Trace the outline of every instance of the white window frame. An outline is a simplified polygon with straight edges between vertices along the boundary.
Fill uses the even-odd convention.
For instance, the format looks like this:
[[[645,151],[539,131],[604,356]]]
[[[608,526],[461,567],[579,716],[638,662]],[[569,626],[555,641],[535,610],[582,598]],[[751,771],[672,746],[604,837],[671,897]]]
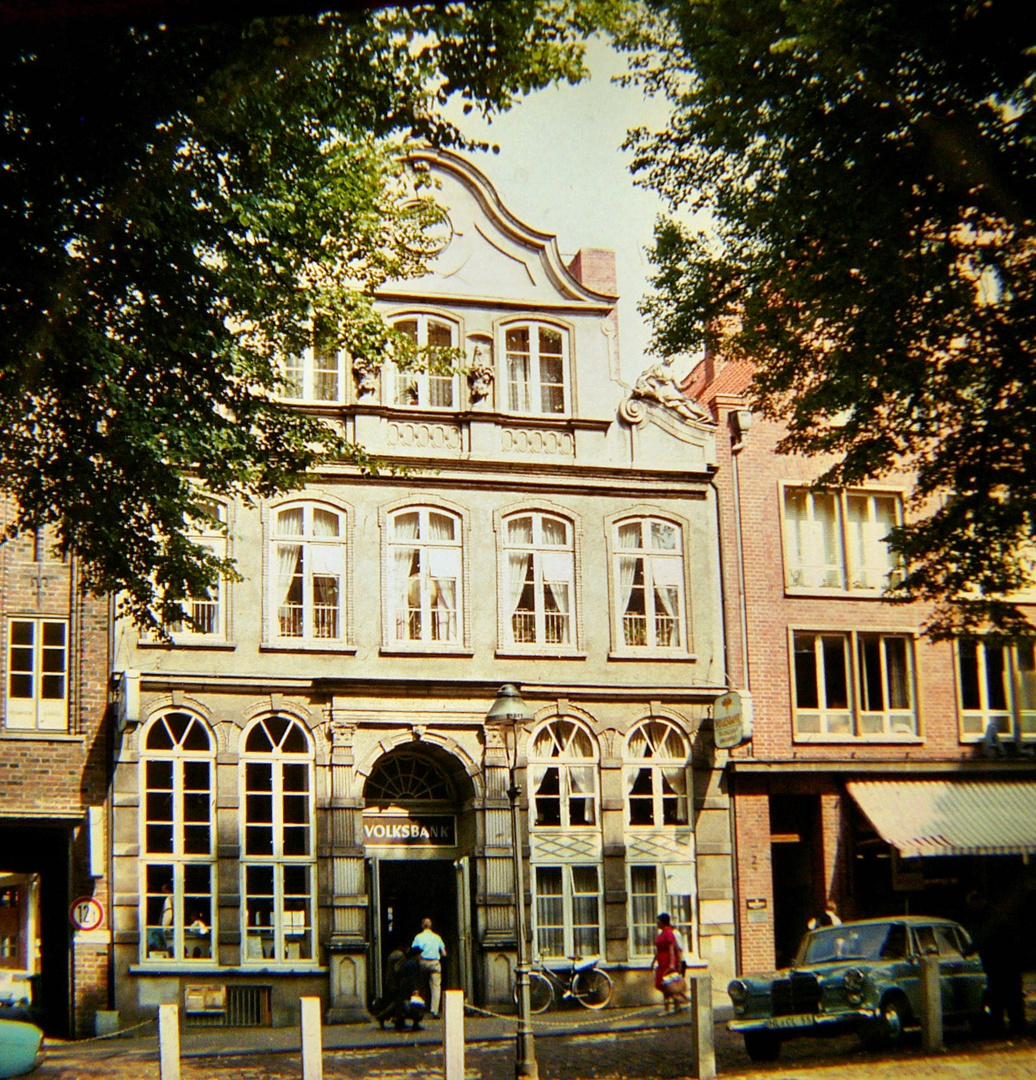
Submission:
[[[435,505],[412,505],[394,509],[387,517],[385,539],[387,555],[389,642],[396,647],[457,647],[464,642],[464,534],[463,521],[459,514]],[[417,535],[413,537],[397,535],[397,522],[406,515],[417,515]],[[431,519],[434,514],[453,523],[453,538],[434,536]],[[448,595],[443,586],[453,580],[453,608],[449,608]],[[434,567],[438,564],[454,571],[455,577],[451,579]],[[413,573],[414,555],[417,559],[417,574]],[[416,584],[417,606],[413,595]],[[409,551],[409,560],[403,565]]]
[[[574,529],[571,521],[556,514],[535,510],[525,510],[507,515],[501,523],[501,621],[504,642],[510,648],[540,651],[546,648],[570,649],[575,646],[575,570]],[[511,541],[511,526],[525,519],[531,520],[532,541]],[[561,526],[565,529],[565,542],[559,545],[546,541],[544,526],[546,520]],[[567,593],[567,613],[559,610],[557,586],[565,586]],[[532,588],[532,610],[517,607]],[[524,573],[519,581],[521,559],[526,560]],[[548,597],[555,606],[555,610],[547,612]]]
[[[172,709],[155,716],[140,733],[140,790],[143,795],[140,808],[141,894],[140,925],[145,928],[140,943],[141,961],[146,963],[217,962],[215,920],[217,909],[216,850],[216,742],[214,733],[201,717],[184,709]],[[157,787],[150,777],[151,766],[167,764],[171,773],[171,787]],[[151,841],[148,825],[171,830],[171,851]],[[188,829],[197,831],[207,829],[207,848],[193,852],[187,840]],[[148,748],[151,732],[164,727],[172,743],[171,748]],[[198,782],[191,765],[205,764],[208,775],[207,787],[191,787]],[[191,749],[185,745],[196,731],[205,734],[206,748]],[[155,816],[165,797],[169,797],[168,819]],[[167,878],[172,890],[164,900],[157,879]],[[207,890],[190,881],[199,874],[207,878]],[[175,717],[178,725],[187,720],[179,737],[169,725]],[[190,915],[204,915],[203,906],[208,906],[207,918],[198,923]],[[155,938],[160,934],[164,947]]]
[[[293,402],[327,405],[336,405],[345,403],[346,377],[346,353],[340,349],[335,349],[333,357],[321,355],[324,351],[311,344],[300,353],[281,359],[281,374],[282,382],[278,393],[281,400]],[[318,392],[321,376],[332,375],[334,379],[334,394]]]
[[[634,654],[646,651],[684,654],[687,647],[687,605],[685,531],[682,524],[659,515],[627,516],[613,522],[611,535],[613,552],[612,567],[614,638],[620,651]],[[674,530],[677,542],[673,548],[655,548],[651,543],[655,528]],[[657,602],[658,591],[676,589],[676,612],[670,612]],[[621,544],[621,533],[632,526],[638,526],[640,547],[626,547]],[[643,592],[644,615],[627,611],[637,587]],[[636,584],[637,566],[633,566],[632,577],[624,571],[624,561],[640,562],[641,584]],[[643,625],[642,635],[636,628],[641,621]]]
[[[629,952],[630,957],[641,959],[654,956],[654,941],[657,934],[657,915],[666,911],[670,916],[672,928],[682,937],[685,945],[684,959],[689,960],[697,951],[694,914],[694,892],[671,893],[669,889],[670,873],[674,868],[667,864],[631,862],[627,866],[627,884],[629,901],[627,905]],[[654,877],[653,889],[634,892],[634,877],[636,872],[650,870]],[[651,898],[653,910],[649,919],[637,919],[636,902],[637,897],[644,899]],[[643,947],[638,940],[638,929],[641,937],[647,936],[647,943]],[[677,871],[681,872],[689,868],[679,867]]]
[[[781,509],[786,589],[789,593],[842,592],[878,597],[889,586],[901,580],[902,570],[884,540],[890,528],[902,524],[902,494],[896,491],[818,490],[796,484],[783,484],[781,490]],[[803,514],[799,516],[789,513],[789,505],[793,499],[803,501]],[[884,503],[892,509],[891,524],[881,521],[880,506]],[[829,507],[830,517],[822,511],[820,507]]]
[[[33,616],[11,615],[6,622],[7,641],[6,676],[4,687],[5,728],[15,730],[67,732],[69,727],[70,623],[68,619]],[[53,636],[54,628],[61,628],[61,645],[45,640]],[[25,636],[17,627],[31,627],[31,641],[16,640]],[[30,694],[20,693],[25,679],[30,681]],[[53,694],[55,680],[60,680],[60,695]]]
[[[257,719],[242,732],[238,787],[241,792],[240,835],[240,919],[243,966],[316,964],[315,906],[314,899],[316,882],[314,761],[313,742],[303,723],[291,716],[268,716]],[[249,825],[270,830],[272,852],[255,852],[250,850]],[[303,800],[296,789],[285,786],[285,766],[305,766],[306,787]],[[269,788],[249,788],[249,765],[270,765],[271,784]],[[249,921],[249,898],[270,897],[269,922]],[[274,746],[271,751],[253,751],[246,749],[251,733],[264,726]],[[249,890],[250,871],[271,872],[272,892],[257,893]],[[305,853],[287,854],[285,841],[288,828],[305,838]],[[301,733],[306,745],[305,751],[287,751],[282,748],[295,730]],[[288,891],[286,877],[301,871],[306,883],[305,892]],[[292,815],[284,813],[291,798],[304,808],[305,822],[289,821]],[[270,821],[255,817],[262,803],[249,801],[250,795],[259,800],[270,797]],[[278,740],[268,724],[288,722]],[[303,897],[303,906],[297,907],[298,898]]]
[[[591,731],[581,722],[570,716],[552,717],[534,731],[528,743],[529,800],[530,825],[533,830],[579,830],[600,828],[600,805],[599,746]],[[541,824],[538,819],[540,801],[557,797],[559,805],[559,822]],[[540,788],[546,779],[548,771],[556,769],[559,789],[556,796],[551,792],[540,795]],[[572,773],[577,770],[582,776],[591,778],[590,791],[580,790]],[[576,803],[583,805],[585,821],[574,820],[573,809]],[[588,743],[589,753],[580,753],[580,743]],[[542,752],[549,744],[550,753]]]
[[[208,596],[187,598],[181,603],[186,613],[192,617],[194,624],[184,620],[167,625],[166,629],[177,643],[223,641],[227,640],[228,610],[228,583],[221,576],[210,588]],[[227,522],[228,518],[228,506],[222,501],[205,498],[199,499],[222,526],[201,527],[197,522],[193,522],[186,535],[190,541],[207,549],[218,558],[226,558],[228,546]]]
[[[893,741],[918,739],[917,671],[913,634],[894,631],[860,631],[793,629],[789,633],[791,703],[795,741]],[[879,677],[883,703],[880,709],[864,709],[866,663],[862,646],[876,642],[879,647]],[[831,705],[827,684],[832,670],[826,661],[827,649],[841,653],[846,683],[846,706]],[[897,691],[892,674],[889,649],[892,642],[902,643],[906,670],[904,680],[899,684],[907,693],[909,705],[904,708],[890,704]],[[800,705],[799,654],[806,655],[812,652],[817,706]],[[807,721],[818,730],[803,729],[802,724]]]
[[[652,718],[638,723],[630,732],[625,742],[624,788],[626,807],[626,823],[629,828],[658,830],[690,827],[690,815],[691,779],[689,761],[690,750],[686,737],[676,724],[661,718]],[[651,822],[634,824],[633,801],[646,802],[646,796],[632,793],[632,787],[644,771],[649,772],[651,784]],[[665,790],[673,787],[671,780],[664,775],[668,773],[682,773],[683,793]],[[635,757],[632,751],[632,743],[639,733],[645,741],[645,754]],[[665,809],[668,801],[675,802],[678,820],[666,823]],[[678,740],[681,752],[674,755],[669,752]]]
[[[347,550],[347,514],[338,507],[315,501],[299,500],[274,506],[270,511],[269,572],[270,607],[269,614],[270,640],[280,643],[333,643],[344,641]],[[333,604],[317,602],[317,579],[337,579],[337,598]],[[278,531],[282,515],[300,510],[302,514],[302,533]],[[336,519],[336,534],[318,533],[316,523],[318,512]],[[289,600],[297,579],[301,579],[301,603]],[[299,548],[294,567],[289,567],[290,547]]]
[[[563,325],[545,320],[517,320],[501,325],[499,332],[500,336],[498,354],[502,359],[502,392],[500,396],[508,412],[521,415],[566,416],[571,412],[570,330]],[[558,383],[543,379],[543,366],[544,358],[554,358],[557,354],[547,352],[541,353],[541,332],[558,335],[560,339],[561,389],[561,409],[544,409],[543,394],[550,387],[557,387]],[[513,372],[512,363],[516,358],[528,356],[528,377],[523,390],[522,383],[512,377]],[[528,333],[529,351],[508,348],[508,337],[511,332],[524,330]]]
[[[388,364],[387,372],[390,391],[388,395],[390,405],[401,408],[456,409],[459,403],[459,380],[455,372],[448,375],[430,371],[402,371],[394,364]],[[398,330],[402,324],[416,322],[416,343],[419,348],[428,348],[429,325],[434,324],[449,330],[451,337],[449,348],[458,348],[459,330],[457,323],[440,315],[426,312],[415,312],[392,317],[392,325]],[[450,402],[442,404],[433,403],[433,390],[448,383],[450,391]],[[404,388],[412,388],[417,400],[411,401],[401,400],[404,396]]]
[[[551,863],[533,865],[533,939],[535,956],[549,964],[573,956],[589,957],[603,955],[603,918],[602,869],[598,863]],[[575,914],[577,897],[594,897],[596,908],[596,933],[590,943],[593,951],[576,949]],[[562,892],[546,894],[549,898],[561,901],[561,923],[543,921],[541,907],[543,896],[541,889],[542,877],[547,872],[554,874],[560,871]],[[576,892],[577,878],[585,875],[592,870],[596,878],[596,889],[592,892],[588,891]],[[544,947],[548,940],[545,935],[550,932],[555,938],[560,930],[563,946],[562,952],[553,952]],[[580,927],[584,934],[595,924],[581,922]]]
[[[981,742],[992,723],[999,738],[1036,740],[1036,643],[1022,641],[1004,644],[996,644],[978,639],[971,642],[955,641],[954,652],[960,732],[961,742]],[[978,706],[965,707],[965,681],[963,673],[963,652],[974,648],[976,671],[975,688],[978,693]],[[990,654],[1000,653],[1000,686],[992,687],[989,666]],[[1004,703],[1003,707],[992,705],[990,692],[997,692]]]

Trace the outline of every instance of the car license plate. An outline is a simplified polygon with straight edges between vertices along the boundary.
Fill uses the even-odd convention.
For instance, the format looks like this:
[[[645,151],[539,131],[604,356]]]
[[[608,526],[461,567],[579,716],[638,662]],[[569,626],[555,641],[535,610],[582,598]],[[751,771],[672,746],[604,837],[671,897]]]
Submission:
[[[812,1015],[797,1015],[793,1016],[774,1017],[769,1020],[767,1026],[771,1029],[780,1029],[809,1027],[813,1026],[814,1022]]]

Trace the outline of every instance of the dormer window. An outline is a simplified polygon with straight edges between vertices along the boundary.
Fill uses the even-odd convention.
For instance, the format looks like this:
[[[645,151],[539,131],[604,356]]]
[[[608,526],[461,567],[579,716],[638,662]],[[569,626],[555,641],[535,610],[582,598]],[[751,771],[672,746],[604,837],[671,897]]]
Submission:
[[[504,345],[507,404],[509,411],[528,414],[557,415],[567,411],[566,377],[568,358],[568,333],[557,326],[536,322],[508,325],[504,331]]]
[[[391,403],[396,406],[438,408],[453,408],[457,400],[456,377],[452,372],[420,371],[412,370],[402,371],[393,367],[391,374]],[[394,328],[407,336],[421,349],[453,349],[457,343],[457,328],[455,324],[426,314],[417,314],[394,321]]]

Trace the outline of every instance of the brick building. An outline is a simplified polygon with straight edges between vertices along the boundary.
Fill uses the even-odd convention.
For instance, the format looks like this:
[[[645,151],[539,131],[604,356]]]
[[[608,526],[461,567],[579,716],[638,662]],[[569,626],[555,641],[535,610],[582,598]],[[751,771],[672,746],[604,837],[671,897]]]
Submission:
[[[95,1011],[109,1009],[110,950],[106,799],[111,749],[108,722],[109,627],[107,602],[85,597],[80,590],[74,561],[56,558],[44,534],[20,536],[0,547],[0,660],[3,690],[0,720],[0,1000],[20,1000],[30,983],[42,1024],[52,1036],[93,1033]],[[13,516],[11,503],[2,501],[0,529]],[[73,922],[73,901],[90,900],[80,906]]]
[[[984,642],[932,642],[920,635],[926,610],[921,605],[893,606],[881,601],[882,587],[897,568],[882,539],[904,512],[910,479],[898,475],[858,490],[826,492],[809,487],[825,468],[822,460],[776,453],[782,430],[748,411],[748,365],[707,358],[686,378],[684,392],[710,409],[717,420],[717,474],[728,670],[733,684],[746,689],[753,713],[751,735],[729,754],[728,784],[735,811],[735,869],[740,970],[759,970],[788,962],[810,918],[833,899],[843,918],[910,912],[951,916],[979,930],[969,892],[993,902],[995,914],[1018,927],[1018,943],[1031,967],[1036,965],[1033,929],[1035,878],[1027,863],[1036,846],[1036,670],[1031,640],[1005,646]]]

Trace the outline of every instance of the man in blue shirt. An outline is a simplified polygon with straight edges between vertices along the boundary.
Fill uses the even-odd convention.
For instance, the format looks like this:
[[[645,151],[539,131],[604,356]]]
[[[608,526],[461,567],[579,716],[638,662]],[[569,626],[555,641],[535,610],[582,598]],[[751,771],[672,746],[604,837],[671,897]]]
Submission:
[[[422,922],[422,928],[413,941],[413,946],[421,949],[420,965],[428,980],[430,992],[430,1014],[437,1019],[439,1015],[441,992],[441,963],[446,954],[446,949],[443,940],[432,928],[432,920],[426,917]]]

